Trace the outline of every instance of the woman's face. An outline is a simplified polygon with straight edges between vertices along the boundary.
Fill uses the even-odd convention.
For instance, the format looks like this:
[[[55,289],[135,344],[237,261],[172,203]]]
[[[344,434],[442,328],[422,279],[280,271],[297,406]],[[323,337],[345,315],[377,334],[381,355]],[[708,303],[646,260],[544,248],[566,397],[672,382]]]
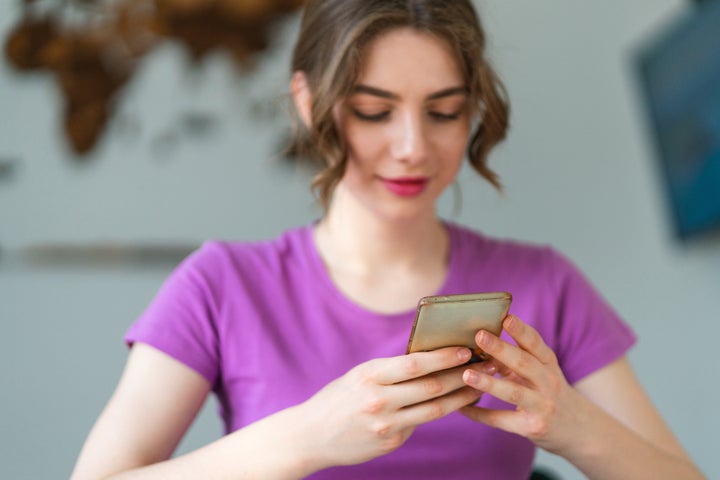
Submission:
[[[336,120],[348,148],[348,162],[341,186],[358,201],[377,215],[390,220],[410,219],[435,214],[435,203],[442,193],[454,180],[462,163],[468,140],[473,112],[469,104],[468,89],[451,47],[443,39],[403,27],[381,35],[367,47],[365,62],[353,91],[335,110]]]

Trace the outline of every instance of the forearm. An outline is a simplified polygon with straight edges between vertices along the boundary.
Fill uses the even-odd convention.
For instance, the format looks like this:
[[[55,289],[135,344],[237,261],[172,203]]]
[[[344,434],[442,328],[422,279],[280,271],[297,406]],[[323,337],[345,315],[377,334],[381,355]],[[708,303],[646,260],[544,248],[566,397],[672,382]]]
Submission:
[[[579,468],[588,478],[600,480],[606,479],[610,480],[625,479],[639,480],[676,479],[680,478],[687,480],[705,478],[683,452],[672,452],[664,450],[651,443],[591,402],[584,402],[583,407],[579,409],[577,432],[581,432],[567,449],[558,453]]]
[[[325,467],[311,451],[305,449],[300,423],[292,420],[294,409],[290,408],[272,415],[197,450],[167,461],[136,469],[112,476],[112,480],[173,479],[258,479],[262,478],[285,479],[299,479]]]

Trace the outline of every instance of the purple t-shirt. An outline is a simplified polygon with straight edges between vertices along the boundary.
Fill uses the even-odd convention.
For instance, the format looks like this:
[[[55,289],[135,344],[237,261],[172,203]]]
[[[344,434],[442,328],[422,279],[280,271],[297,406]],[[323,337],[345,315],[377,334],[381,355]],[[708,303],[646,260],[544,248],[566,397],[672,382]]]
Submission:
[[[173,272],[149,307],[127,333],[126,341],[147,343],[201,373],[213,386],[227,433],[284,408],[303,402],[332,380],[358,364],[373,358],[403,355],[414,317],[414,310],[390,315],[371,312],[348,300],[331,281],[315,247],[310,226],[290,230],[271,241],[251,243],[207,242]],[[505,290],[513,294],[511,312],[536,328],[554,351],[569,382],[575,382],[623,355],[636,340],[633,333],[574,266],[551,248],[494,239],[449,222],[450,260],[447,279],[436,295]],[[524,438],[479,424],[455,412],[444,418],[419,426],[405,444],[394,452],[361,465],[331,468],[317,473],[310,478],[377,479],[411,478],[416,479],[528,479],[532,466],[535,446]],[[513,408],[486,394],[479,405],[494,408]]]

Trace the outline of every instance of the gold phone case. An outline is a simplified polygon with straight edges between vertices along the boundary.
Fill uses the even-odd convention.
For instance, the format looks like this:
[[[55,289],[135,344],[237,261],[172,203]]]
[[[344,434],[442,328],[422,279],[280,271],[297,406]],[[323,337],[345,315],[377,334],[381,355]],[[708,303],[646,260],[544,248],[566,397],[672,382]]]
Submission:
[[[502,322],[509,310],[512,299],[512,294],[505,292],[480,293],[424,297],[419,300],[414,322],[407,347],[406,353],[432,350],[448,346],[464,346],[473,350],[477,360],[487,359],[487,355],[479,349],[474,340],[477,331],[484,329],[499,336],[502,330]]]

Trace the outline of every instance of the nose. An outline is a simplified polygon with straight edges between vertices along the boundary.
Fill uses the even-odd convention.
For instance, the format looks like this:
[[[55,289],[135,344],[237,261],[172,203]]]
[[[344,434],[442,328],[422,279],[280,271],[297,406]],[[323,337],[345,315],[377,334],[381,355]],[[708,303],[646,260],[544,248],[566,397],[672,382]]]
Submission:
[[[398,123],[395,127],[393,143],[393,154],[394,158],[408,164],[416,164],[425,160],[427,153],[427,144],[423,129],[423,123],[420,115],[416,115],[411,112],[405,112],[400,118]]]

